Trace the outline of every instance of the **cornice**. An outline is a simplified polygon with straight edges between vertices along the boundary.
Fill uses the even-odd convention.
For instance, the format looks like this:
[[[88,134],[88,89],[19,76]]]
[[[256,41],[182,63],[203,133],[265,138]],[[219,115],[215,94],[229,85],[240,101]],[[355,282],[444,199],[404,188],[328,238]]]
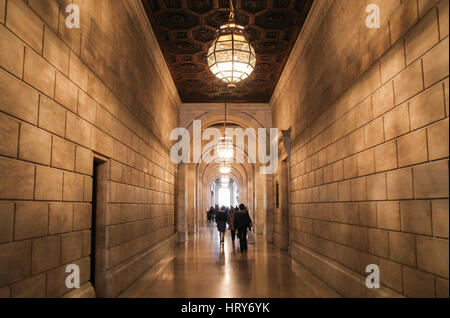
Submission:
[[[304,25],[296,41],[293,49],[286,63],[286,65],[275,88],[274,92],[269,103],[270,107],[272,107],[274,102],[282,95],[285,87],[296,68],[297,63],[301,62],[301,56],[311,41],[325,17],[334,0],[315,0],[313,3]]]
[[[183,103],[180,108],[180,113],[195,111],[201,111],[205,112],[205,110],[212,111],[216,111],[218,110],[223,111],[224,107],[224,103]],[[269,104],[263,103],[228,103],[227,105],[228,109],[243,111],[250,111],[265,112],[269,111],[270,113],[270,108]]]
[[[166,87],[171,97],[179,108],[181,105],[181,101],[178,92],[167,65],[153,30],[151,26],[141,0],[122,0],[129,14],[137,29],[143,36],[148,55],[152,60],[163,83]]]

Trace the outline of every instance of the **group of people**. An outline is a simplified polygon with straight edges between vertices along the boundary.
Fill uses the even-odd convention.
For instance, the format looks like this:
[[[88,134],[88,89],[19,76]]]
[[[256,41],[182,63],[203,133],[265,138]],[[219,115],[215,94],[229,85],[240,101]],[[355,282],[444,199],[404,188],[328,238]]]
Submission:
[[[231,233],[231,238],[234,245],[236,233],[240,243],[240,248],[241,252],[247,252],[247,230],[251,230],[252,225],[252,221],[250,217],[250,213],[244,204],[240,204],[239,207],[224,207],[219,208],[219,206],[211,207],[207,212],[207,218],[208,222],[216,222],[219,233],[221,243],[224,243],[224,239],[227,226]]]

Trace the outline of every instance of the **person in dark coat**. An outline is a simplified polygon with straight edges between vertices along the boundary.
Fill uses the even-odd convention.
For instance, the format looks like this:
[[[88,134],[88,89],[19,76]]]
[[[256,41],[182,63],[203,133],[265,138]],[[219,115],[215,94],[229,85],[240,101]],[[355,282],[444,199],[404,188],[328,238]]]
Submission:
[[[219,233],[220,241],[222,244],[224,241],[224,236],[226,228],[227,218],[227,213],[225,208],[223,208],[217,212],[216,213],[216,217],[215,217]]]
[[[240,243],[240,248],[241,252],[247,251],[247,229],[251,230],[252,222],[248,211],[245,206],[246,205],[241,204],[239,207],[239,211],[235,213],[235,228],[236,228],[238,232],[238,236]]]
[[[217,221],[216,220],[216,215],[218,211],[219,213],[220,209],[218,205],[215,205],[214,209],[213,210],[212,216],[213,218],[213,222]]]
[[[231,237],[233,244],[235,241],[235,235],[236,231],[235,224],[235,213],[240,210],[237,208],[235,209],[231,207],[228,213],[228,218],[227,222],[231,233]]]
[[[213,213],[214,209],[212,206],[207,212],[207,222],[210,223],[213,219]]]

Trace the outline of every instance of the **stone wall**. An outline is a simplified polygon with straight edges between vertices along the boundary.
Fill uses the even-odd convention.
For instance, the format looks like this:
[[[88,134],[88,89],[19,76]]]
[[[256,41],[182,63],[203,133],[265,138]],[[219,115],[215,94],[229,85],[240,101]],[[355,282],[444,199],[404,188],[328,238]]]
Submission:
[[[160,55],[159,48],[139,15],[133,16],[129,8],[140,6],[140,2],[124,0],[73,0],[81,9],[81,29],[68,29],[65,25],[67,0],[0,0],[0,297],[59,297],[71,292],[65,286],[66,264],[80,264],[82,289],[92,295],[90,284],[92,192],[94,156],[108,162],[106,222],[102,233],[106,234],[104,255],[100,256],[107,271],[109,290],[104,296],[115,296],[173,247],[174,221],[174,183],[177,168],[169,161],[170,132],[178,123],[178,96]]]
[[[448,0],[336,0],[319,2],[325,14],[313,15],[319,6],[317,0],[272,99],[273,126],[282,129],[292,128],[290,251],[293,261],[300,263],[344,296],[404,295],[411,297],[449,297],[449,246],[448,242],[449,184],[448,140],[449,132],[449,54]],[[382,290],[369,290],[364,286],[367,264],[378,264],[381,271]],[[368,29],[365,24],[366,6],[372,2],[381,7],[381,29]]]

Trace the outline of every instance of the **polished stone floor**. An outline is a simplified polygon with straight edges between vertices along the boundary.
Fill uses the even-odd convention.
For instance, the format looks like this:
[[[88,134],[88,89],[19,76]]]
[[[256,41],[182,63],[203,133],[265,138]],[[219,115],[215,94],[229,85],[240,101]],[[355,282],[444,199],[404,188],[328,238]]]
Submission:
[[[154,268],[150,270],[139,279],[124,292],[120,297],[205,298],[212,297],[216,298],[271,297],[334,297],[338,295],[321,281],[307,271],[303,271],[295,273],[289,268],[287,252],[281,252],[271,245],[263,244],[263,239],[258,237],[255,245],[249,245],[247,253],[241,254],[238,241],[233,245],[231,241],[230,232],[226,232],[225,244],[221,247],[219,243],[218,231],[212,223],[201,228],[198,234],[190,236],[189,240],[186,244],[178,246],[175,257],[167,258],[166,264],[156,274]]]

